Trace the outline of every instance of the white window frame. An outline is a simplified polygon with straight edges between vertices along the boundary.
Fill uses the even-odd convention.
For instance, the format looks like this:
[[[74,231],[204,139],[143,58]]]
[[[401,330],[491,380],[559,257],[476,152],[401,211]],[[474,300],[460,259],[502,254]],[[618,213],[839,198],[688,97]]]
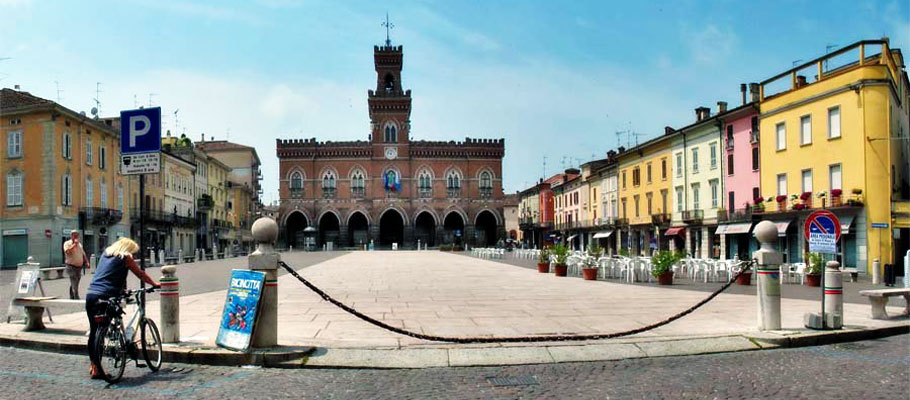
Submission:
[[[447,189],[461,189],[461,179],[460,175],[456,172],[453,171],[448,174],[446,182],[447,182]]]
[[[716,143],[712,143],[710,146],[710,167],[713,169],[717,168],[718,164],[717,155],[717,147]]]
[[[93,161],[93,150],[92,143],[90,138],[88,138],[87,140],[86,138],[85,157],[85,161],[86,165],[92,165]]]
[[[811,115],[807,114],[800,117],[800,145],[812,145],[812,120]]]
[[[108,204],[107,199],[108,201],[107,194],[107,183],[103,180],[102,180],[99,187],[100,193],[100,207],[106,209]]]
[[[91,177],[87,177],[85,184],[85,192],[84,197],[85,203],[84,207],[93,207],[94,194],[93,185],[93,181]]]
[[[692,197],[693,201],[692,206],[693,204],[693,210],[698,210],[700,205],[700,194],[699,196],[700,188],[700,184],[696,183],[695,183],[691,185],[691,187],[693,195]]]
[[[24,174],[22,171],[14,170],[7,173],[6,178],[6,193],[7,199],[6,206],[23,206],[23,194]]]
[[[843,177],[842,164],[840,163],[829,165],[829,184],[830,190],[838,189],[842,190],[843,186],[843,182],[842,181]],[[837,174],[837,178],[835,181],[835,176],[834,174],[836,168]]]
[[[676,189],[677,203],[677,212],[683,212],[684,206],[683,192],[683,188],[681,187],[677,187]]]
[[[786,126],[785,122],[780,122],[775,125],[776,139],[776,150],[781,151],[786,149],[787,145],[786,130]]]
[[[682,177],[684,168],[683,165],[683,155],[681,152],[676,154],[676,161],[677,166],[676,171],[676,176],[678,177]]]
[[[336,189],[336,178],[334,172],[330,171],[326,171],[323,175],[322,182],[322,189]]]
[[[22,140],[23,130],[16,130],[14,131],[9,131],[7,134],[7,156],[10,158],[17,158],[22,157]]]
[[[692,169],[693,173],[697,173],[699,172],[698,163],[698,149],[697,147],[692,149]]]
[[[362,171],[358,169],[353,172],[351,179],[351,185],[352,189],[363,189],[365,186],[365,179],[364,175]]]
[[[777,175],[776,181],[777,183],[777,196],[787,196],[787,173],[782,173]]]
[[[809,192],[813,192],[813,173],[812,169],[806,169],[801,171],[801,185],[802,193]],[[807,185],[808,182],[808,187]]]
[[[300,171],[295,171],[290,174],[292,175],[291,176],[289,182],[289,188],[292,190],[302,190],[303,188],[303,175]],[[299,182],[299,186],[295,187],[295,179]]]
[[[479,187],[482,189],[492,189],[493,186],[492,181],[492,174],[487,171],[482,171],[480,177],[480,182]]]
[[[718,208],[719,196],[719,190],[718,192],[719,187],[718,180],[712,180],[710,181],[711,191],[711,202],[712,208]]]
[[[827,109],[828,126],[828,138],[830,139],[841,138],[841,109],[839,105],[831,107]],[[836,119],[832,118],[836,112]]]

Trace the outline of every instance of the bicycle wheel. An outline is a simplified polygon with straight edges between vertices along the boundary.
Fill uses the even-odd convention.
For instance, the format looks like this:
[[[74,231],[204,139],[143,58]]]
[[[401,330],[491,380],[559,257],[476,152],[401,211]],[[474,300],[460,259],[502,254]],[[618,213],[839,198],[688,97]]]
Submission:
[[[141,345],[142,353],[147,365],[151,371],[158,371],[161,366],[163,354],[161,341],[158,329],[153,320],[146,318],[140,321],[141,337]]]
[[[126,343],[121,332],[112,325],[103,325],[98,327],[94,346],[95,354],[98,359],[97,365],[100,369],[105,381],[109,383],[116,383],[121,379],[128,359],[126,352]]]

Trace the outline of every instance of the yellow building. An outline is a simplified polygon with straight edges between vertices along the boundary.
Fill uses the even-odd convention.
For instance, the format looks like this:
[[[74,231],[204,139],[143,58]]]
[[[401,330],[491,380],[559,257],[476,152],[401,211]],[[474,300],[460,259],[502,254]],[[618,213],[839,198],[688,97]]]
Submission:
[[[0,268],[13,268],[30,256],[43,265],[62,265],[62,243],[73,229],[81,230],[86,253],[96,254],[117,237],[129,235],[129,218],[122,216],[126,207],[124,194],[130,191],[129,183],[119,175],[119,132],[108,124],[20,90],[2,89],[0,93],[0,206],[1,233],[0,240]]]
[[[785,261],[802,262],[807,248],[802,232],[805,219],[812,210],[825,206],[837,214],[841,222],[843,232],[837,257],[845,266],[870,271],[873,259],[881,259],[882,264],[896,262],[892,221],[892,202],[906,202],[908,196],[907,181],[908,99],[908,83],[901,51],[889,48],[885,39],[858,42],[779,74],[761,83],[760,123],[761,141],[761,192],[766,201],[761,207],[768,218],[778,224]],[[904,228],[900,246],[906,252],[908,234]]]
[[[670,159],[673,134],[658,137],[628,150],[620,151],[618,158],[618,175],[619,219],[616,227],[622,231],[620,235],[613,234],[618,241],[618,249],[628,249],[632,255],[650,254],[650,250],[668,248],[668,241],[665,237],[670,221],[671,200],[670,192],[672,180]]]

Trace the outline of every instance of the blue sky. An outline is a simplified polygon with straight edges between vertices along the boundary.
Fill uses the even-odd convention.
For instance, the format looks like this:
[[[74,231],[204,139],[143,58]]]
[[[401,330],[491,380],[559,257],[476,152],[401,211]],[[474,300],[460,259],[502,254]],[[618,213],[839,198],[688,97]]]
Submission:
[[[890,36],[893,45],[906,51],[910,42],[910,8],[906,1],[680,1],[664,2],[416,1],[408,2],[277,0],[241,1],[66,1],[0,0],[0,59],[0,86],[18,85],[38,96],[57,100],[59,84],[61,103],[78,111],[91,109],[97,82],[101,82],[101,113],[106,116],[150,102],[163,108],[166,128],[198,139],[201,133],[255,146],[263,162],[265,201],[277,200],[277,163],[274,138],[365,139],[369,132],[366,91],[375,85],[371,46],[384,42],[385,30],[379,25],[388,11],[394,24],[391,40],[405,48],[404,86],[413,90],[412,137],[418,140],[462,140],[466,137],[506,138],[503,178],[506,192],[522,189],[543,175],[543,156],[547,157],[546,174],[590,160],[617,146],[616,130],[635,130],[645,140],[662,132],[665,125],[679,127],[693,122],[695,106],[715,107],[718,100],[739,104],[739,83],[760,81],[791,67],[794,60],[808,60],[825,53],[825,47]]]

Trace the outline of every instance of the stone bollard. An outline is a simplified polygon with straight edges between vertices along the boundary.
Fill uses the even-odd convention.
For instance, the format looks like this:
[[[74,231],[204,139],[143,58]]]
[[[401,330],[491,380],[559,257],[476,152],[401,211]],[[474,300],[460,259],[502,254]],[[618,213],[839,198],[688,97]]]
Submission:
[[[160,249],[158,253],[158,257],[156,265],[164,265],[165,261],[165,251],[162,249]]]
[[[828,261],[826,265],[824,294],[825,298],[825,311],[828,328],[839,329],[843,327],[843,276],[840,269],[840,264],[836,261]]]
[[[178,343],[180,335],[179,322],[179,280],[176,276],[177,267],[173,265],[168,265],[161,268],[163,276],[160,280],[161,285],[160,294],[160,306],[161,336],[162,343]]]
[[[908,250],[904,258],[904,288],[910,288],[910,250]]]
[[[202,261],[203,257],[202,258],[202,253],[203,249],[199,248],[201,249],[196,249],[195,255],[195,259],[197,262]]]
[[[879,259],[874,259],[872,266],[872,284],[877,285],[881,284],[881,267]]]
[[[90,258],[90,265],[89,267],[92,274],[94,274],[97,266],[97,256],[94,254],[92,254]]]
[[[420,251],[421,249],[421,242],[418,238],[417,243],[417,251]]]
[[[155,262],[155,253],[154,249],[149,249],[148,261],[147,261],[145,266],[150,267],[154,266]]]
[[[178,249],[178,252],[176,264],[181,264],[183,261],[183,249],[181,248],[182,249]]]
[[[266,273],[265,286],[261,294],[260,309],[256,326],[251,343],[252,347],[272,347],[277,345],[277,313],[278,301],[277,292],[278,288],[277,281],[278,262],[280,261],[280,254],[274,249],[273,244],[278,236],[279,229],[274,219],[263,217],[255,221],[251,229],[253,237],[257,244],[257,248],[249,257],[249,269]]]
[[[759,307],[759,329],[764,330],[781,330],[780,266],[782,259],[781,254],[773,247],[778,238],[778,230],[774,223],[766,220],[758,223],[752,232],[760,244],[761,248],[753,253],[753,258],[757,260],[758,265],[756,269]]]

